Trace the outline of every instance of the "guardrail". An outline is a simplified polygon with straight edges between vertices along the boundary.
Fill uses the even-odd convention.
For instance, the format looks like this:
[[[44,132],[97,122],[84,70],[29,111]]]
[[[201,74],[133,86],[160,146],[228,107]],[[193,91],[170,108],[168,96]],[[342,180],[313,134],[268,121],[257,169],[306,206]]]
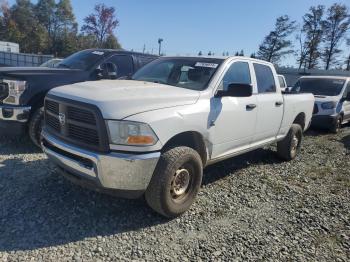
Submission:
[[[38,55],[34,54],[18,53],[13,53],[0,51],[0,65],[5,66],[15,66],[13,67],[19,66],[28,67],[35,66],[39,66],[45,62],[53,58],[53,56],[51,55]]]

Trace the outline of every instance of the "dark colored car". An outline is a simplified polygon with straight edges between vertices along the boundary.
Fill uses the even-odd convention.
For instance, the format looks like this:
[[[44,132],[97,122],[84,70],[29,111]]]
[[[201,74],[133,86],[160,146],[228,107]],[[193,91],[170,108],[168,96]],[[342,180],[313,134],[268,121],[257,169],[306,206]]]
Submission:
[[[40,146],[40,138],[41,126],[43,118],[43,111],[44,97],[50,89],[60,86],[80,82],[107,79],[116,79],[130,76],[140,68],[146,64],[157,58],[157,56],[120,50],[91,49],[78,52],[64,59],[56,68],[34,67],[24,67],[0,68],[0,136],[20,136],[28,133],[32,141],[38,146]]]

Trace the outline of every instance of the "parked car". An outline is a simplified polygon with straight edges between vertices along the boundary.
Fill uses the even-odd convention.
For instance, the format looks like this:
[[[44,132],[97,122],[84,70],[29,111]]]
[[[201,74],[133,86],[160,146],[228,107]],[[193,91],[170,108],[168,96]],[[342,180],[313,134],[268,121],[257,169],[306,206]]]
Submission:
[[[312,115],[314,100],[313,94],[282,95],[276,71],[272,64],[263,61],[241,57],[231,57],[223,59],[196,57],[165,57],[154,61],[142,68],[129,80],[89,82],[55,88],[48,93],[45,102],[45,124],[42,135],[43,148],[49,158],[56,164],[63,174],[74,182],[105,192],[112,192],[125,197],[141,197],[144,193],[148,204],[156,211],[167,217],[175,217],[186,211],[194,201],[202,181],[203,167],[234,156],[277,142],[277,151],[279,156],[286,160],[293,160],[300,149],[304,130],[308,128]]]
[[[278,78],[280,86],[282,92],[286,92],[288,89],[287,83],[285,77],[282,75],[278,75]]]
[[[44,63],[39,66],[42,67],[54,68],[58,67],[59,63],[63,61],[63,59],[55,58],[53,59],[51,59]]]
[[[41,126],[43,118],[43,110],[44,98],[48,91],[53,88],[62,85],[86,81],[105,79],[116,79],[123,76],[129,76],[144,65],[158,57],[156,56],[118,50],[91,49],[76,53],[62,61],[57,68],[34,67],[28,68],[24,67],[0,68],[0,135],[10,135],[21,136],[28,133],[34,144],[40,146],[40,140]]]
[[[350,121],[350,77],[319,76],[308,76],[300,78],[293,88],[292,92],[303,93],[313,93],[316,101],[314,107],[312,122],[312,126],[319,128],[328,129],[337,134],[342,125]]]

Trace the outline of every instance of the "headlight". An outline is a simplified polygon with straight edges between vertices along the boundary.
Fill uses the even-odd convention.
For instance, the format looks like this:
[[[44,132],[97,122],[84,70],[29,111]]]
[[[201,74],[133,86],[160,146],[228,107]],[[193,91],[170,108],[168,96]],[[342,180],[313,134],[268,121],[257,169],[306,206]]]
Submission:
[[[326,102],[321,104],[321,108],[325,110],[332,109],[336,108],[337,104],[337,103],[333,101],[331,102]]]
[[[120,145],[144,146],[149,146],[157,144],[158,139],[157,137],[149,125],[143,123],[127,121],[116,121],[108,120],[107,123],[109,131],[109,135],[110,143]]]
[[[4,80],[2,81],[8,85],[8,96],[4,101],[4,103],[13,104],[19,105],[19,99],[20,97],[26,89],[27,88],[27,84],[26,81],[10,80]]]

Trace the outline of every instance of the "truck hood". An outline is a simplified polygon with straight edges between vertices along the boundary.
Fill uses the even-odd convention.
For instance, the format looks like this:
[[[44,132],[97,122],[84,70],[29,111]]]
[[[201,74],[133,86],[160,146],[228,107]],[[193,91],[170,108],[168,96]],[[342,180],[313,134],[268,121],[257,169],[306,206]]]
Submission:
[[[321,96],[315,95],[315,102],[318,103],[331,102],[335,101],[333,102],[339,102],[340,99],[339,96]]]
[[[62,68],[57,68],[35,67],[2,67],[4,68],[0,68],[0,76],[1,78],[8,77],[13,78],[17,78],[21,80],[26,80],[27,78],[31,78],[37,76],[37,77],[41,77],[45,76],[45,77],[61,75],[77,74],[78,73],[82,71],[80,70],[74,70]]]
[[[124,80],[106,80],[102,81],[87,82],[64,86],[52,89],[49,94],[95,105],[101,110],[104,119],[123,119],[129,116],[140,113],[159,109],[185,105],[194,104],[199,99],[200,92],[167,85],[140,81]]]

